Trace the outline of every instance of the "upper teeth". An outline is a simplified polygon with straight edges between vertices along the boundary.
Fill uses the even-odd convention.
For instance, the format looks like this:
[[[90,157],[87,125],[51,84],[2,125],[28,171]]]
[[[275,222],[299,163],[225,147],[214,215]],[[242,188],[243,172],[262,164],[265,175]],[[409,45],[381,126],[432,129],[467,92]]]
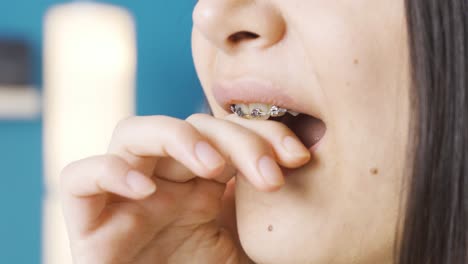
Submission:
[[[258,103],[251,104],[235,104],[231,105],[231,111],[241,117],[244,117],[248,119],[255,119],[266,120],[272,117],[278,117],[283,116],[287,112],[295,116],[299,115],[299,113],[295,112],[273,105],[264,104]]]

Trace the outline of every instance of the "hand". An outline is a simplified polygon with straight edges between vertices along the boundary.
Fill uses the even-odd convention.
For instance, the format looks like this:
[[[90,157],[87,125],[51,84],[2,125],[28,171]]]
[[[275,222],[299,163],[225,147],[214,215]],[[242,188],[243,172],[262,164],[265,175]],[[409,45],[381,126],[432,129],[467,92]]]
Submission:
[[[91,157],[69,164],[61,173],[61,194],[74,262],[78,264],[130,263],[135,264],[158,263],[198,263],[209,264],[250,262],[240,246],[234,224],[235,218],[232,205],[222,203],[227,201],[233,202],[233,192],[231,187],[225,193],[227,184],[234,176],[243,177],[260,191],[276,191],[285,183],[279,165],[289,168],[297,168],[309,161],[310,154],[293,133],[283,124],[272,121],[245,120],[234,115],[219,119],[203,114],[195,114],[184,120],[163,116],[131,117],[119,123],[114,132],[108,151],[105,155]],[[296,145],[296,150],[286,150],[282,140],[287,136],[291,146]],[[263,168],[264,176],[258,169]]]

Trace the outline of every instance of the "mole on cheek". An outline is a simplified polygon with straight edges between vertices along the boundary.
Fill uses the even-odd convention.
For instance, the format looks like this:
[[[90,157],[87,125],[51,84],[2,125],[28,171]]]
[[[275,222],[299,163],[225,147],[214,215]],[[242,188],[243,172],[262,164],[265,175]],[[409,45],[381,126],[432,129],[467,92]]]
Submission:
[[[273,231],[273,226],[271,225],[268,226],[268,231],[271,232]]]
[[[354,61],[353,61],[355,65],[358,65],[359,64],[359,60],[358,59],[354,59]]]
[[[372,168],[371,167],[370,172],[372,175],[377,175],[379,172],[378,168]]]

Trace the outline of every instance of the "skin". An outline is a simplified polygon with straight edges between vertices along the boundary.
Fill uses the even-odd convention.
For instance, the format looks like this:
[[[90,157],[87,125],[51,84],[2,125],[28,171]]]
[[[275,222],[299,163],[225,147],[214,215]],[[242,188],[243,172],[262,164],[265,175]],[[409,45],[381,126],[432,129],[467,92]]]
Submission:
[[[184,120],[163,116],[130,117],[117,124],[107,154],[82,159],[69,164],[61,173],[61,197],[75,263],[204,263],[390,263],[406,154],[409,108],[409,93],[403,2],[387,0],[331,1],[294,1],[200,0],[194,12],[193,48],[196,68],[215,116],[195,114]],[[242,119],[223,110],[213,98],[213,82],[243,76],[257,76],[283,85],[289,95],[310,105],[311,111],[326,123],[327,131],[316,151],[311,154],[288,128],[279,122]],[[255,39],[242,38],[234,44],[226,41],[233,33],[248,30],[260,36]],[[271,159],[269,178],[265,178],[258,170],[260,161],[265,161],[265,156]],[[281,141],[289,136],[299,145],[295,151],[287,150]],[[279,166],[291,169],[291,174],[284,179]]]
[[[163,116],[130,117],[120,122],[115,129],[108,151],[105,155],[88,157],[74,162],[66,166],[61,173],[61,195],[74,263],[130,263],[134,264],[145,263],[252,263],[240,246],[232,228],[235,217],[233,210],[233,185],[231,181],[238,170],[258,191],[267,192],[277,191],[284,183],[279,165],[290,168],[300,167],[309,161],[311,155],[303,146],[293,153],[284,148],[280,139],[290,136],[299,143],[294,134],[285,126],[277,122],[245,120],[232,115],[221,120],[205,114],[195,114],[184,120]],[[266,156],[276,160],[271,166],[281,174],[277,182],[268,183],[258,171],[257,162]]]
[[[280,86],[291,96],[310,106],[310,110],[326,123],[327,132],[311,163],[293,173],[280,191],[273,193],[258,192],[243,180],[238,181],[236,196],[238,228],[243,248],[254,261],[260,263],[390,263],[398,206],[401,182],[404,172],[409,110],[408,61],[403,1],[385,0],[331,1],[307,0],[234,1],[200,0],[194,14],[193,50],[197,71],[215,116],[220,118],[229,114],[216,104],[212,91],[213,83],[245,76],[253,76],[269,80]],[[238,31],[249,31],[260,36],[254,40],[246,38],[234,44],[225,40]],[[285,28],[285,34],[278,34]]]

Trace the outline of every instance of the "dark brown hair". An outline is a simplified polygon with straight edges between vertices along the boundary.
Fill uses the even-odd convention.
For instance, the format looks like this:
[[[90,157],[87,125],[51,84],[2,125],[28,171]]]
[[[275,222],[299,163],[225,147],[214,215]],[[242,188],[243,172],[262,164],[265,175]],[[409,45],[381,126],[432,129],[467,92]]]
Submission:
[[[411,98],[414,106],[414,116],[412,117],[414,146],[411,148],[413,157],[412,173],[408,183],[409,188],[403,221],[402,233],[395,262],[399,264],[468,264],[467,222],[468,200],[467,192],[468,182],[468,35],[468,0],[405,0],[410,54],[413,81]]]

